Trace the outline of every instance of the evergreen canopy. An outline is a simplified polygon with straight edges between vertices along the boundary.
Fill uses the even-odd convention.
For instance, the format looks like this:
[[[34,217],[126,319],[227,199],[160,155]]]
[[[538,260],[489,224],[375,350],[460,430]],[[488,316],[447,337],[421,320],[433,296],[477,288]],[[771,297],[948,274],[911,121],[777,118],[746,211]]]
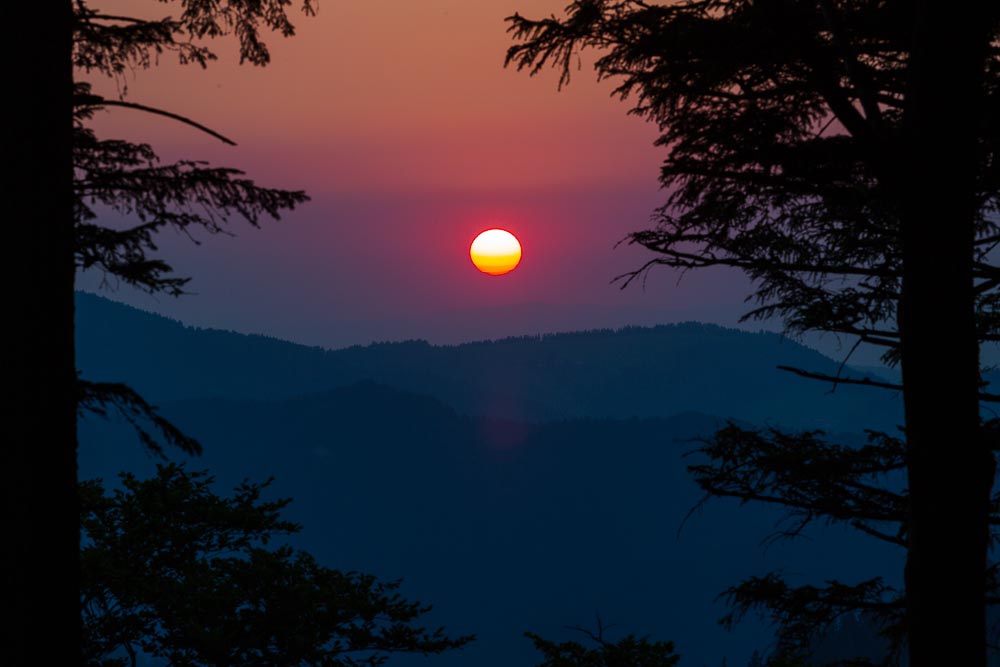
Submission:
[[[907,84],[906,65],[912,45],[912,3],[869,0],[790,2],[782,0],[689,0],[659,4],[636,0],[574,0],[563,17],[532,20],[516,14],[507,19],[516,44],[508,50],[506,62],[534,74],[551,65],[560,70],[560,85],[568,83],[582,49],[595,49],[597,76],[616,80],[615,94],[632,101],[631,113],[657,124],[661,132],[656,144],[667,149],[659,176],[668,198],[654,217],[655,227],[631,234],[628,240],[656,253],[641,269],[623,276],[628,282],[657,264],[687,269],[722,265],[742,269],[754,280],[757,306],[743,318],[781,316],[792,332],[823,331],[851,336],[887,348],[886,360],[897,361],[900,335],[894,323],[902,276],[898,200],[907,196],[903,120]],[[1000,35],[994,34],[987,66],[988,107],[979,130],[975,271],[980,339],[997,340],[1000,332],[997,308],[1000,271],[990,255],[1000,241],[996,215],[1000,201]]]
[[[310,554],[279,543],[302,528],[280,517],[289,500],[264,500],[268,483],[243,482],[227,497],[213,492],[214,477],[171,464],[158,466],[156,475],[144,481],[123,472],[120,487],[109,491],[99,479],[81,483],[81,497],[84,646],[86,665],[106,667],[135,665],[140,656],[164,659],[175,665],[245,665],[349,667],[378,667],[393,653],[435,654],[467,644],[472,637],[448,638],[443,629],[427,630],[416,623],[431,607],[403,599],[399,593],[400,582],[383,582],[368,574],[335,570],[319,565]]]
[[[1000,341],[1000,268],[996,264],[1000,184],[1000,12],[989,2],[944,9],[937,3],[870,0],[685,0],[659,4],[640,0],[573,0],[562,17],[508,19],[513,39],[506,62],[534,74],[551,65],[560,71],[560,86],[567,83],[583,49],[595,49],[597,75],[617,81],[616,94],[632,101],[631,113],[658,124],[665,155],[660,176],[667,202],[653,215],[654,225],[627,238],[655,253],[645,265],[621,277],[626,285],[658,264],[685,270],[717,266],[739,268],[752,279],[754,307],[743,319],[780,317],[790,332],[828,332],[881,347],[887,364],[902,362],[904,383],[786,369],[808,377],[903,391],[906,440],[874,432],[867,446],[833,443],[822,433],[727,427],[698,450],[708,459],[690,468],[706,495],[769,503],[787,509],[791,523],[778,534],[794,537],[812,522],[840,522],[907,550],[906,591],[894,590],[878,578],[853,584],[831,580],[824,586],[791,586],[779,572],[751,579],[726,591],[735,608],[727,623],[750,609],[763,610],[777,623],[782,652],[807,653],[813,639],[838,618],[861,611],[880,622],[898,652],[905,637],[912,665],[986,664],[984,601],[996,599],[998,565],[987,562],[1000,504],[993,490],[998,420],[981,418],[980,402],[1000,400],[986,391],[977,361],[980,343]]]
[[[170,265],[156,256],[156,233],[171,228],[190,237],[198,230],[212,234],[224,232],[231,217],[239,217],[256,227],[265,218],[279,220],[281,213],[309,200],[305,193],[260,187],[237,169],[211,166],[202,161],[184,160],[164,165],[150,144],[100,138],[85,124],[98,109],[125,107],[156,114],[184,123],[233,145],[225,136],[179,114],[127,100],[127,75],[156,65],[162,55],[172,52],[180,63],[205,67],[217,57],[205,41],[232,33],[238,38],[240,61],[264,66],[271,58],[261,33],[265,28],[287,37],[295,33],[287,13],[289,0],[250,1],[246,0],[181,0],[179,17],[145,18],[104,14],[81,0],[75,4],[73,65],[81,75],[111,77],[117,81],[121,99],[110,99],[94,93],[92,84],[78,79],[74,87],[74,156],[76,207],[76,256],[79,269],[97,269],[127,284],[149,291],[180,295],[187,280],[173,275]],[[110,212],[122,216],[131,226],[110,226],[104,221]],[[304,0],[301,7],[306,16],[315,13],[315,3]]]

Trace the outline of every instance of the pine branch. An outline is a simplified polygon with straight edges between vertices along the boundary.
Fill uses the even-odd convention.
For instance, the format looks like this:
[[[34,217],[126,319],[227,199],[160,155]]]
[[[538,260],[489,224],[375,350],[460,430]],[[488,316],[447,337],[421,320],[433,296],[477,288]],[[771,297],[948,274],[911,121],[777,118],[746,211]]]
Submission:
[[[147,402],[133,389],[121,383],[94,382],[78,380],[79,394],[78,402],[79,410],[91,412],[107,418],[109,409],[114,409],[136,432],[140,440],[150,452],[160,458],[166,458],[164,447],[150,432],[144,424],[149,423],[159,434],[164,444],[176,447],[187,454],[200,454],[202,450],[199,442],[187,435],[159,414],[158,409]]]
[[[902,385],[873,380],[867,377],[859,379],[828,375],[782,365],[777,366],[777,369],[789,372],[802,377],[830,382],[835,385],[839,384],[858,385],[889,389],[900,391],[904,388]]]
[[[781,370],[793,373],[802,377],[830,382],[835,385],[840,384],[858,385],[889,389],[900,391],[903,389],[903,385],[872,380],[867,377],[859,379],[841,377],[806,371],[802,369],[780,365],[776,367]],[[986,402],[1000,402],[1000,394],[980,392],[979,395],[981,401]]]
[[[215,131],[187,117],[171,112],[141,104],[117,100],[111,100],[95,95],[77,96],[74,105],[83,108],[97,108],[112,106],[133,109],[172,119],[195,128],[231,146],[237,145],[234,141]]]

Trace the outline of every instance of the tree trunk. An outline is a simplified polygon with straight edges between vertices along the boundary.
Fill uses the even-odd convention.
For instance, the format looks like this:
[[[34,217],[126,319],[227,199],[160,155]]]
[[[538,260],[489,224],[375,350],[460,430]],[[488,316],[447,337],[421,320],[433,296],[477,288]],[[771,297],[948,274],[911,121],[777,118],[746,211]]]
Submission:
[[[74,285],[72,153],[72,2],[61,0],[54,2],[7,2],[2,9],[3,24],[31,35],[19,53],[10,55],[5,84],[13,96],[5,103],[6,125],[2,156],[10,170],[4,185],[6,248],[11,269],[6,284],[6,333],[13,337],[4,366],[7,386],[6,418],[3,425],[4,607],[8,614],[0,641],[0,664],[15,666],[36,664],[73,665],[80,664],[79,523],[76,482],[76,381],[74,345]]]
[[[904,191],[900,192],[903,272],[899,319],[901,337],[910,502],[909,545],[905,574],[909,654],[911,667],[953,666],[980,667],[986,665],[985,579],[988,541],[989,498],[994,474],[994,458],[980,435],[978,391],[979,366],[972,273],[974,229],[977,138],[984,106],[982,85],[990,25],[984,8],[992,3],[970,3],[959,8],[927,1],[914,3],[916,11],[904,123]]]

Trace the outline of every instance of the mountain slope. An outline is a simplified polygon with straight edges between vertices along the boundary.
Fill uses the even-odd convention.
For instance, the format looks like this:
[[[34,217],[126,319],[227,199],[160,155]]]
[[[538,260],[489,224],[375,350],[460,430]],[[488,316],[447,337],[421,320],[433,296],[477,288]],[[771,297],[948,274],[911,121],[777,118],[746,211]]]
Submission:
[[[206,454],[188,465],[211,470],[229,488],[243,479],[275,477],[274,494],[295,498],[288,515],[306,526],[297,542],[330,566],[367,571],[389,579],[405,577],[405,594],[436,605],[430,621],[458,633],[475,632],[480,640],[462,653],[425,663],[421,658],[394,660],[389,664],[500,667],[534,664],[536,657],[521,633],[527,629],[552,637],[567,636],[564,625],[592,626],[595,611],[622,631],[674,639],[688,664],[745,664],[751,650],[768,644],[768,633],[752,619],[730,635],[715,624],[725,609],[715,596],[742,577],[778,568],[794,572],[794,582],[836,576],[848,581],[898,569],[897,557],[861,538],[826,529],[814,533],[815,540],[760,549],[759,540],[774,530],[777,513],[719,501],[684,519],[701,496],[685,470],[692,437],[712,432],[720,420],[693,413],[666,419],[596,419],[533,423],[463,416],[436,399],[366,382],[281,401],[198,399],[164,404],[165,415],[203,442]],[[153,466],[125,427],[88,416],[81,423],[81,475],[110,477],[122,468],[148,472]]]
[[[834,430],[891,429],[899,421],[900,401],[889,392],[841,385],[832,395],[827,385],[776,370],[780,364],[836,375],[839,363],[774,333],[752,333],[696,323],[523,337],[453,346],[434,346],[422,341],[377,344],[332,351],[302,346],[266,337],[194,328],[82,292],[77,298],[77,333],[79,366],[87,378],[126,381],[154,401],[215,397],[271,400],[312,393],[368,379],[437,398],[461,412],[530,421],[584,417],[589,418],[666,417],[685,411],[704,412],[752,422]]]

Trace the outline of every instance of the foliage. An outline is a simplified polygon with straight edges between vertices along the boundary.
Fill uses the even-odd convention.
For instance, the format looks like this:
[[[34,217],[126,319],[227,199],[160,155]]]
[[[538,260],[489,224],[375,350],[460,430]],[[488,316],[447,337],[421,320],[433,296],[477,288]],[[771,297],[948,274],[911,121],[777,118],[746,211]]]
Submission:
[[[898,360],[899,334],[894,324],[901,276],[897,199],[905,183],[898,182],[898,150],[905,97],[905,64],[910,43],[904,28],[909,5],[874,2],[802,2],[695,0],[659,5],[637,0],[575,0],[562,19],[531,20],[516,14],[508,19],[517,44],[508,50],[507,61],[534,74],[550,64],[561,70],[560,84],[567,83],[578,51],[589,48],[601,51],[595,65],[599,77],[618,79],[617,95],[636,100],[630,112],[658,124],[661,132],[657,145],[669,148],[659,178],[669,194],[653,228],[631,234],[628,239],[657,253],[644,267],[623,277],[629,281],[656,264],[687,269],[715,266],[739,267],[755,281],[758,306],[743,318],[781,316],[792,332],[816,330],[848,335],[886,348],[886,361]],[[981,339],[997,340],[1000,270],[989,261],[1000,237],[995,214],[1000,206],[1000,170],[995,156],[1000,145],[1000,115],[992,112],[981,132],[975,262]],[[1000,49],[994,41],[988,64],[992,109],[1000,108]]]
[[[672,667],[679,662],[680,656],[674,653],[674,644],[669,641],[651,641],[647,638],[638,638],[633,635],[628,635],[616,642],[609,642],[603,638],[603,628],[599,625],[599,629],[596,633],[580,628],[575,628],[591,639],[588,646],[575,641],[555,642],[543,638],[536,634],[528,632],[524,635],[532,640],[536,649],[543,654],[544,660],[536,667]]]
[[[73,88],[73,153],[75,209],[75,256],[77,269],[102,271],[105,281],[115,280],[151,293],[183,294],[188,278],[176,276],[168,262],[156,256],[158,233],[171,229],[197,242],[196,233],[226,234],[228,221],[238,216],[256,228],[264,219],[275,219],[309,199],[303,192],[260,187],[237,169],[212,166],[201,160],[184,160],[164,164],[150,144],[98,137],[87,124],[96,111],[124,107],[160,115],[186,124],[232,145],[233,141],[195,121],[178,114],[127,100],[127,75],[158,65],[161,54],[174,53],[181,65],[194,64],[204,68],[217,57],[206,41],[231,34],[238,38],[240,61],[264,66],[271,58],[261,33],[266,29],[288,37],[295,33],[288,14],[289,0],[179,0],[179,17],[146,18],[138,7],[135,16],[107,14],[84,0],[74,1],[73,64],[79,76],[109,77],[117,82],[120,98],[111,99],[95,93],[91,82],[77,79]],[[198,445],[158,415],[137,393],[122,385],[103,385],[83,384],[80,408],[103,410],[110,404],[134,427],[144,446],[161,456],[163,444],[180,446],[185,451],[197,451]],[[315,12],[314,0],[303,0],[302,11],[309,16]],[[108,220],[117,216],[125,222],[117,224]]]
[[[190,236],[197,229],[213,234],[223,232],[226,221],[237,215],[256,227],[264,217],[279,219],[280,213],[308,200],[304,193],[259,187],[235,169],[212,167],[201,161],[184,160],[164,165],[149,144],[99,138],[85,124],[98,109],[129,107],[179,120],[229,143],[233,142],[194,121],[174,113],[124,100],[127,89],[125,74],[156,65],[161,54],[173,51],[181,64],[196,64],[205,68],[216,56],[203,40],[233,33],[238,37],[240,61],[266,66],[271,56],[260,34],[263,27],[289,37],[295,32],[286,12],[288,0],[247,1],[241,0],[210,1],[182,0],[180,17],[153,19],[105,14],[81,0],[76,3],[73,60],[78,72],[116,78],[123,96],[117,100],[95,94],[90,83],[78,80],[74,88],[74,165],[76,172],[77,264],[82,269],[96,268],[130,285],[153,292],[181,295],[185,279],[173,277],[168,263],[148,256],[156,250],[155,234],[169,228]],[[100,223],[101,215],[112,211],[139,223],[127,228],[112,228]],[[316,11],[312,1],[304,0],[303,9],[307,15]]]
[[[118,140],[101,140],[83,124],[101,104],[100,99],[90,94],[88,84],[77,84],[78,100],[88,100],[77,108],[74,145],[75,187],[77,198],[77,264],[83,270],[95,268],[128,284],[149,291],[180,295],[187,280],[171,275],[171,268],[164,260],[149,257],[157,249],[155,235],[168,228],[189,236],[197,229],[212,234],[224,233],[226,220],[239,215],[256,227],[264,217],[278,219],[281,212],[307,200],[305,194],[259,187],[235,169],[210,167],[204,162],[186,160],[164,165],[150,146]],[[100,223],[100,213],[114,212],[138,223],[130,227],[116,229]]]
[[[472,637],[448,638],[442,629],[428,630],[415,624],[431,607],[401,598],[398,582],[382,582],[364,573],[336,571],[318,564],[310,554],[273,543],[300,530],[299,526],[280,517],[289,500],[263,500],[268,484],[244,482],[227,498],[212,491],[213,478],[204,472],[187,472],[182,465],[158,465],[156,476],[143,481],[128,473],[121,474],[121,487],[110,492],[97,480],[81,483],[81,517],[84,534],[82,603],[87,664],[106,666],[134,664],[140,654],[164,659],[175,665],[311,665],[374,667],[383,664],[391,653],[412,652],[429,655],[465,645]]]
[[[107,75],[121,76],[136,68],[147,68],[157,63],[159,56],[166,52],[175,52],[181,64],[196,64],[204,67],[217,56],[202,40],[235,34],[239,42],[240,61],[262,66],[270,62],[270,53],[260,36],[261,26],[287,37],[294,35],[295,29],[286,12],[291,0],[179,0],[181,13],[178,18],[166,17],[154,19],[106,14],[83,0],[75,0],[76,28],[74,42],[74,66],[88,73],[94,71]],[[316,10],[315,0],[302,0],[302,12],[312,16]],[[161,0],[161,4],[171,4],[173,0]]]
[[[617,80],[616,95],[633,101],[631,112],[659,125],[658,145],[668,149],[660,175],[668,200],[654,215],[655,227],[631,234],[627,239],[656,253],[644,266],[621,277],[626,285],[657,264],[685,270],[715,266],[738,268],[752,278],[754,307],[743,319],[780,317],[790,332],[820,331],[881,347],[886,364],[900,362],[904,339],[924,345],[919,328],[902,328],[903,287],[909,283],[909,322],[931,323],[933,306],[913,308],[938,280],[932,244],[912,230],[938,223],[913,216],[913,152],[930,149],[914,140],[948,142],[955,129],[940,125],[934,138],[910,136],[915,118],[938,118],[933,102],[913,102],[914,83],[921,74],[934,82],[943,65],[926,61],[912,68],[915,47],[946,38],[917,32],[919,3],[886,3],[873,0],[688,0],[660,5],[639,0],[573,0],[563,16],[534,20],[515,14],[508,19],[516,44],[509,48],[506,62],[534,74],[551,65],[561,71],[560,85],[568,83],[580,51],[595,48],[597,76]],[[813,520],[846,523],[870,536],[910,549],[907,580],[922,585],[920,621],[973,610],[944,610],[928,603],[942,588],[928,585],[932,550],[914,559],[915,507],[919,506],[926,549],[939,549],[938,540],[952,539],[952,552],[985,556],[978,533],[943,534],[932,494],[981,512],[981,499],[958,491],[973,487],[969,475],[992,466],[997,424],[953,417],[952,432],[971,452],[948,470],[947,482],[931,463],[941,452],[944,419],[918,427],[910,420],[928,412],[942,387],[931,379],[927,355],[911,358],[910,371],[920,368],[919,394],[909,374],[907,385],[785,369],[823,380],[903,390],[908,412],[907,441],[875,433],[867,446],[831,444],[820,434],[726,428],[701,447],[709,462],[690,468],[707,495],[770,503],[787,509],[790,522],[778,535],[796,535]],[[1000,18],[995,8],[981,12],[985,59],[961,61],[984,69],[950,72],[964,83],[983,81],[960,89],[976,102],[963,122],[975,130],[968,164],[948,165],[968,179],[950,181],[948,193],[972,197],[966,221],[966,201],[952,201],[954,220],[948,221],[949,247],[949,286],[971,278],[974,325],[953,347],[999,340],[1000,267],[995,265],[1000,197]],[[752,609],[765,611],[778,625],[781,642],[790,651],[801,649],[844,613],[876,612],[897,649],[905,634],[901,594],[876,579],[853,584],[831,581],[824,587],[791,587],[776,573],[748,580],[726,592],[738,615]],[[995,596],[996,564],[987,572],[991,596]],[[955,257],[970,264],[971,276],[950,263]],[[989,491],[988,481],[976,479],[975,493]],[[999,396],[980,391],[979,400],[996,402]],[[920,353],[942,354],[928,342]],[[906,489],[920,484],[920,501]],[[943,656],[917,656],[931,665]],[[965,397],[960,386],[943,389]],[[918,564],[925,579],[912,578]],[[997,524],[995,495],[991,523]],[[968,627],[979,624],[970,612]]]
[[[697,450],[709,461],[688,466],[697,483],[709,496],[739,498],[741,502],[760,501],[781,505],[788,513],[789,525],[777,536],[795,537],[814,520],[845,523],[869,535],[898,546],[905,546],[907,493],[902,489],[905,452],[902,440],[877,432],[868,432],[868,444],[855,446],[828,443],[821,431],[789,433],[777,429],[753,430],[730,424],[718,431]]]
[[[150,404],[131,388],[121,383],[94,382],[78,380],[79,393],[77,404],[79,412],[88,411],[106,418],[111,409],[131,426],[147,450],[157,456],[165,458],[165,452],[160,441],[175,447],[188,454],[201,454],[201,446],[197,441],[183,433],[174,425],[159,414],[158,409]],[[150,432],[146,425],[150,425],[159,433],[159,440]]]
[[[903,548],[907,546],[909,493],[905,483],[905,445],[901,439],[870,431],[865,445],[831,443],[822,431],[785,432],[778,429],[750,429],[730,423],[694,450],[701,460],[688,468],[707,499],[725,497],[774,505],[785,510],[785,522],[768,539],[795,538],[813,523],[847,525],[875,539]],[[773,572],[744,581],[723,593],[734,609],[722,621],[730,626],[751,610],[765,613],[776,623],[781,649],[804,654],[831,625],[860,611],[884,636],[892,650],[886,660],[898,658],[905,638],[904,592],[884,583],[881,577],[850,584],[833,580],[822,586],[790,586],[782,572]],[[992,562],[988,571],[988,600],[995,604],[1000,598],[1000,563]],[[993,492],[991,506],[991,538],[994,545],[1000,538],[1000,492]],[[988,428],[996,429],[996,420],[989,421]]]
[[[392,652],[436,653],[463,645],[472,638],[447,638],[441,629],[429,631],[414,624],[430,608],[401,598],[398,582],[381,582],[367,574],[332,570],[286,545],[268,548],[269,542],[300,530],[278,516],[289,501],[262,501],[265,484],[243,483],[229,499],[211,492],[212,477],[171,465],[159,467],[156,477],[143,481],[124,473],[121,488],[108,495],[98,481],[81,485],[84,538],[82,599],[88,664],[134,664],[139,654],[187,665],[381,665]],[[178,18],[110,15],[76,0],[73,61],[79,74],[112,77],[121,93],[117,100],[98,95],[89,81],[75,82],[73,149],[77,268],[102,270],[106,277],[152,293],[183,294],[187,278],[175,276],[169,263],[155,256],[157,235],[168,228],[196,241],[196,233],[228,233],[227,222],[238,217],[255,227],[309,200],[303,192],[260,187],[236,170],[190,159],[165,164],[150,144],[98,137],[87,124],[96,111],[123,106],[172,119],[233,145],[229,138],[185,116],[127,100],[129,74],[158,64],[161,54],[173,53],[181,64],[207,65],[217,58],[206,40],[232,34],[238,38],[240,61],[265,66],[271,58],[261,33],[266,29],[286,37],[294,34],[286,0],[180,0]],[[106,414],[112,409],[133,426],[147,449],[162,457],[164,443],[195,454],[201,446],[160,416],[156,409],[126,385],[80,381],[80,408]],[[304,14],[314,14],[314,1],[302,0]],[[107,223],[110,215],[128,222],[122,226]]]

